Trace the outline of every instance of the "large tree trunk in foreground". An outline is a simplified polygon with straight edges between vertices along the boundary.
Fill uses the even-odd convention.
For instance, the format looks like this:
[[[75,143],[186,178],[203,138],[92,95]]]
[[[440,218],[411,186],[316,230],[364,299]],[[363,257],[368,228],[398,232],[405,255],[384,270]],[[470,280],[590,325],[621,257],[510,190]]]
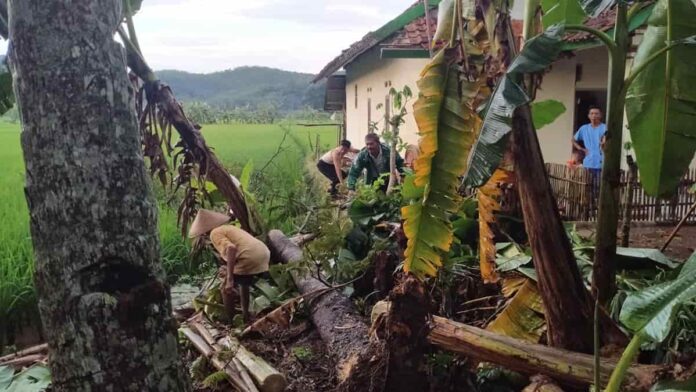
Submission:
[[[172,317],[169,290],[160,264],[157,225],[157,205],[152,195],[140,148],[140,136],[135,115],[133,95],[127,75],[122,49],[112,38],[121,17],[121,0],[76,1],[58,0],[13,0],[10,5],[11,63],[15,89],[23,127],[22,142],[26,167],[26,190],[36,265],[35,279],[41,315],[49,346],[53,385],[55,391],[187,391],[190,386],[178,356],[176,328]]]
[[[332,291],[323,295],[317,301],[310,301],[311,318],[327,348],[335,361],[337,370],[337,377],[340,384],[338,389],[360,391],[373,390],[373,385],[380,383],[378,365],[374,359],[379,359],[379,355],[375,356],[369,341],[369,329],[348,298],[336,291]],[[271,230],[268,234],[268,244],[273,258],[284,263],[299,261],[303,259],[302,250],[279,230]],[[293,280],[301,294],[313,293],[328,287],[321,282],[308,275],[302,275],[291,271]]]
[[[538,286],[543,299],[548,329],[548,337],[549,345],[574,351],[588,353],[593,352],[593,331],[594,305],[591,297],[584,285],[572,251],[570,243],[561,221],[557,205],[545,169],[537,136],[533,126],[529,105],[524,105],[515,110],[513,117],[513,141],[512,146],[520,200],[526,229],[533,255],[533,261],[538,277]],[[626,338],[606,313],[602,311],[600,323],[603,343],[626,344]]]
[[[434,345],[445,350],[459,353],[467,357],[498,364],[506,368],[529,374],[541,373],[571,385],[586,386],[593,383],[593,356],[531,343],[501,335],[435,316],[430,324],[432,328],[427,339]],[[648,391],[656,381],[666,373],[665,367],[653,365],[635,365],[629,368],[622,390],[629,391]],[[616,364],[614,361],[601,360],[600,374],[602,385],[606,384]]]

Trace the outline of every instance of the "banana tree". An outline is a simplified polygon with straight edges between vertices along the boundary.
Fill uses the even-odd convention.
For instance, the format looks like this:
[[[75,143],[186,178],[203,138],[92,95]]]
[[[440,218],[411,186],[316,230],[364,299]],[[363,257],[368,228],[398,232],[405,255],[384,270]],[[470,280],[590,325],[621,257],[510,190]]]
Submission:
[[[693,43],[696,26],[692,21],[696,15],[696,5],[689,1],[661,0],[654,7],[643,42],[640,47],[631,73],[626,77],[626,59],[629,51],[628,22],[633,14],[644,5],[633,1],[630,10],[627,1],[559,0],[531,0],[527,2],[528,16],[524,26],[530,26],[539,5],[544,13],[543,26],[549,31],[560,28],[587,32],[605,45],[609,53],[607,139],[600,191],[597,240],[592,284],[595,296],[604,304],[610,300],[615,290],[615,271],[616,234],[619,216],[618,203],[624,105],[628,112],[628,124],[633,137],[642,181],[649,193],[663,196],[672,192],[696,152],[696,132],[690,125],[696,117],[696,94],[684,87],[694,84],[696,73],[688,67],[693,63],[696,47],[685,45]],[[497,167],[508,132],[482,134],[481,149],[475,149],[474,157],[481,157],[470,169],[474,175],[474,183],[483,183]],[[610,7],[616,7],[616,17],[613,38],[605,33],[581,24],[587,16],[594,16]],[[554,51],[554,44],[549,42],[547,51]]]
[[[403,208],[404,228],[409,241],[405,254],[404,270],[421,276],[434,275],[441,264],[441,255],[448,251],[453,234],[446,215],[459,207],[456,193],[457,175],[468,168],[467,181],[474,186],[483,186],[498,166],[506,148],[508,135],[513,128],[524,131],[515,136],[513,147],[518,182],[523,200],[525,219],[535,253],[535,265],[540,276],[540,287],[546,308],[550,345],[585,352],[592,352],[593,309],[591,299],[584,287],[555,205],[532,124],[529,99],[521,82],[524,75],[543,71],[561,52],[563,28],[557,28],[529,42],[519,57],[513,61],[514,48],[506,2],[449,1],[441,3],[437,37],[450,33],[445,39],[451,45],[441,50],[423,72],[419,82],[420,96],[414,108],[421,135],[420,145],[421,155],[416,163],[415,184],[425,189],[422,195]],[[450,50],[456,47],[457,37],[467,37],[461,52],[465,54],[466,70],[475,70],[472,75],[458,70]],[[603,313],[602,324],[607,333],[606,342],[623,341],[624,337],[607,315]],[[482,119],[476,108],[485,101],[489,102]],[[498,84],[494,93],[484,87],[489,84]],[[459,15],[479,15],[480,19],[463,17]],[[513,112],[522,123],[514,125]],[[494,61],[484,62],[486,56],[493,56]],[[467,12],[467,7],[479,7],[473,12]],[[469,161],[465,157],[473,147]],[[563,309],[578,309],[569,313]]]

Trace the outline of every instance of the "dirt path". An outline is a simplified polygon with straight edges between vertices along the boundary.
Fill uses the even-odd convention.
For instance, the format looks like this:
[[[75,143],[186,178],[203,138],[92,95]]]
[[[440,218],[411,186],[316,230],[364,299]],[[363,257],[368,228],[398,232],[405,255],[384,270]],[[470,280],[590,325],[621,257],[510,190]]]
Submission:
[[[652,226],[648,227],[635,227],[631,229],[630,242],[630,247],[656,248],[660,248],[668,238],[673,229],[673,226]],[[685,260],[693,253],[696,248],[696,226],[683,226],[680,230],[676,237],[672,241],[669,246],[665,251],[666,255],[677,260]]]

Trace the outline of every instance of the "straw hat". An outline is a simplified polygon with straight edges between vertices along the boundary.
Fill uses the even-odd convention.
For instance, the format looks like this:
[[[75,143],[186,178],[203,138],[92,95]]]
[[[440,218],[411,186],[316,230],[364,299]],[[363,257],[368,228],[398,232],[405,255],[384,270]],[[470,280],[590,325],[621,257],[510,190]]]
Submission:
[[[191,238],[197,237],[206,233],[222,225],[227,223],[231,220],[230,216],[214,211],[204,209],[200,209],[191,225],[188,236]]]

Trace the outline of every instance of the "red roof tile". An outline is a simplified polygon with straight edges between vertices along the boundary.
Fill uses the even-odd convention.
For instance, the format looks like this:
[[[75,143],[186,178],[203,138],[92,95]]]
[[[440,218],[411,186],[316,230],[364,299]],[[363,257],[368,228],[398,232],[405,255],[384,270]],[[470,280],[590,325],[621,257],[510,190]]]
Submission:
[[[596,17],[588,19],[584,24],[589,27],[605,32],[613,28],[616,16],[616,8],[612,8],[601,13]],[[593,37],[587,32],[577,32],[566,35],[565,40],[569,42],[578,42],[590,39]]]

